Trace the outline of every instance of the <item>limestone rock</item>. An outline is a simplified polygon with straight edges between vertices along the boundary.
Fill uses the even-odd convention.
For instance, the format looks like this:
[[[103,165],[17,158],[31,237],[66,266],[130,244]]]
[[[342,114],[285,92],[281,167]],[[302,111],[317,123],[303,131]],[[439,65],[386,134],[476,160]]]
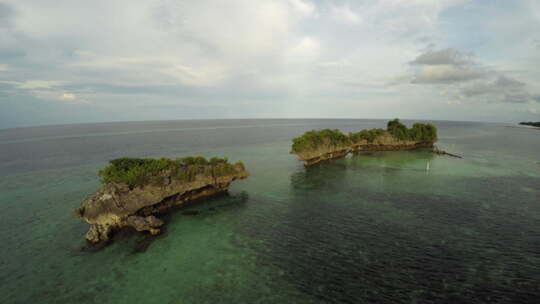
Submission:
[[[322,143],[315,149],[298,152],[290,152],[297,155],[300,160],[304,161],[305,166],[311,166],[320,162],[326,160],[344,157],[350,152],[373,151],[387,151],[412,150],[422,148],[432,148],[434,143],[435,142],[427,142],[408,140],[399,140],[386,131],[384,131],[381,135],[377,136],[371,143],[366,140],[361,140],[346,146],[341,145],[339,146],[333,145],[329,143]]]
[[[83,200],[80,207],[74,211],[74,216],[81,219],[91,225],[85,237],[89,242],[96,243],[109,240],[112,231],[125,227],[132,227],[139,231],[148,231],[153,234],[158,234],[160,231],[159,227],[163,225],[163,221],[154,216],[166,212],[173,208],[181,206],[191,201],[227,191],[231,182],[235,180],[247,178],[250,174],[241,166],[234,166],[234,171],[229,174],[216,177],[200,174],[188,182],[176,179],[171,176],[163,176],[163,183],[155,184],[151,183],[130,188],[127,184],[119,183],[109,183]]]

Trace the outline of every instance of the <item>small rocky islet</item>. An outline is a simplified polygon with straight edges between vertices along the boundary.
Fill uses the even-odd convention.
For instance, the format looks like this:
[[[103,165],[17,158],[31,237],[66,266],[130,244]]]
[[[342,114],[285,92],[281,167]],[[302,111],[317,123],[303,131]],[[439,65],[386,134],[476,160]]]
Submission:
[[[521,122],[518,124],[523,125],[530,126],[540,128],[540,122]]]
[[[433,145],[437,140],[437,128],[431,124],[415,123],[412,128],[408,128],[397,119],[387,122],[387,129],[374,129],[362,130],[355,133],[343,134],[340,130],[325,129],[308,131],[301,136],[293,139],[291,153],[296,154],[306,167],[316,164],[322,161],[343,157],[352,152],[371,151],[385,151],[412,150],[422,148],[428,148],[437,154],[443,154],[458,157],[458,156],[438,149]]]
[[[156,216],[185,205],[190,202],[212,196],[219,193],[226,192],[233,181],[247,178],[249,174],[243,163],[239,162],[232,164],[223,158],[213,158],[208,160],[203,157],[186,157],[176,159],[162,158],[158,159],[146,158],[122,158],[111,160],[108,166],[99,171],[103,187],[83,200],[80,207],[75,210],[74,216],[90,224],[90,228],[86,235],[86,241],[95,244],[105,242],[109,240],[113,232],[126,227],[131,227],[138,231],[148,231],[152,234],[159,234],[163,221]]]

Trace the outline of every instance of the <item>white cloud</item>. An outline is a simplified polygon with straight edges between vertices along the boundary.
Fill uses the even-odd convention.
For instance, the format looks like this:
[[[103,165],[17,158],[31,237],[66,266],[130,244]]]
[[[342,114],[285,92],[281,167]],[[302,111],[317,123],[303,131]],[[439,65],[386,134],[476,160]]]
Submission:
[[[169,68],[163,70],[163,73],[171,76],[176,79],[182,84],[189,86],[206,86],[213,85],[221,81],[225,78],[226,72],[222,67],[202,67],[196,68],[188,66],[178,65],[173,67]]]
[[[451,65],[429,65],[421,68],[412,81],[414,83],[452,83],[468,81],[475,79],[481,78],[484,74],[482,71],[466,67],[459,67]]]
[[[320,54],[321,48],[321,43],[317,39],[310,37],[303,37],[298,43],[288,50],[287,57],[291,57],[297,60],[312,60]]]
[[[75,94],[71,93],[63,93],[59,98],[60,100],[67,101],[73,101],[78,97]]]
[[[0,72],[5,72],[9,71],[9,66],[5,64],[0,64]]]
[[[362,21],[362,19],[359,14],[358,14],[351,10],[352,9],[348,6],[333,6],[331,9],[331,14],[335,21],[342,23],[354,25],[360,24]]]
[[[316,14],[316,10],[315,6],[311,3],[306,1],[300,0],[288,0],[289,4],[296,10],[302,13],[303,15],[308,16],[315,16]]]
[[[35,89],[27,91],[30,95],[36,98],[49,101],[62,102],[73,104],[90,104],[87,98],[89,96],[83,97],[78,94],[73,93],[69,92],[66,92],[59,89]]]
[[[63,85],[66,83],[62,81],[38,80],[29,80],[18,84],[16,88],[25,89],[46,89]]]
[[[239,114],[246,108],[239,103],[248,100],[250,105],[269,111],[280,101],[279,113],[287,116],[306,115],[305,108],[310,106],[311,114],[327,113],[329,108],[349,115],[349,111],[337,110],[336,105],[347,104],[350,111],[367,115],[362,104],[378,105],[381,114],[386,106],[393,108],[428,109],[417,105],[432,101],[434,106],[451,103],[455,108],[457,97],[463,101],[485,95],[467,96],[465,89],[473,84],[479,87],[492,84],[500,74],[527,84],[523,90],[540,93],[540,74],[531,68],[540,56],[530,43],[540,37],[525,37],[527,50],[516,44],[505,46],[503,40],[496,48],[490,47],[493,39],[482,39],[486,33],[481,25],[475,28],[474,36],[462,32],[461,19],[454,16],[469,0],[430,0],[342,1],[275,0],[269,1],[237,0],[187,0],[111,1],[99,0],[80,2],[59,0],[49,3],[38,0],[4,0],[14,13],[9,19],[9,30],[0,29],[0,54],[10,54],[8,59],[0,58],[1,62],[9,62],[9,73],[0,73],[0,83],[42,99],[67,101],[74,103],[89,100],[96,105],[112,108],[114,103],[121,112],[139,96],[136,106],[185,105],[227,106]],[[504,63],[505,70],[517,69],[516,60],[521,60],[520,75],[504,72],[494,65]],[[522,53],[497,59],[499,52],[519,49]],[[483,17],[472,21],[486,25],[490,18]],[[521,18],[519,23],[530,25],[530,18]],[[463,51],[475,51],[478,59],[471,57]],[[427,47],[430,42],[443,48]],[[499,26],[489,30],[498,33]],[[69,83],[54,79],[69,79]],[[512,94],[516,101],[520,94]],[[529,6],[537,7],[533,0]],[[441,97],[442,87],[446,93]]]

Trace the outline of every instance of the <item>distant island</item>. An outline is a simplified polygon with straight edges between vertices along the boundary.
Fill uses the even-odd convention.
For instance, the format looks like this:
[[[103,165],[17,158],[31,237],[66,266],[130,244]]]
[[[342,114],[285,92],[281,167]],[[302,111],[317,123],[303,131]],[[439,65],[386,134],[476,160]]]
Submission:
[[[227,191],[230,184],[234,180],[247,178],[249,174],[245,169],[244,164],[240,162],[231,165],[226,158],[213,158],[208,160],[203,157],[187,157],[175,159],[161,158],[157,159],[147,158],[122,158],[111,160],[108,166],[99,171],[103,187],[83,200],[80,207],[75,210],[74,215],[91,225],[85,239],[92,243],[108,241],[112,232],[118,229],[126,227],[132,227],[139,231],[148,231],[153,234],[158,234],[163,221],[155,216],[192,201]]]
[[[539,127],[540,129],[540,122],[521,122],[518,124],[522,125],[526,125],[530,126]]]
[[[437,128],[431,124],[415,123],[412,128],[408,128],[397,119],[387,122],[387,129],[374,129],[364,130],[346,135],[339,130],[325,129],[308,131],[301,136],[293,139],[293,141],[291,153],[297,155],[300,160],[304,161],[304,166],[310,166],[325,160],[342,157],[351,152],[370,151],[411,150],[421,148],[432,148],[437,139]],[[446,154],[443,150],[438,154]]]

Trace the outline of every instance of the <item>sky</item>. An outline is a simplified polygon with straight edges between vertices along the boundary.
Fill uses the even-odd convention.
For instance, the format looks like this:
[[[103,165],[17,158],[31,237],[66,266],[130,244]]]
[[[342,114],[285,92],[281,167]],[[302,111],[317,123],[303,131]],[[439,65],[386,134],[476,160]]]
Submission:
[[[0,0],[0,128],[55,124],[119,121],[233,118],[389,118],[512,122],[540,120],[540,0],[368,0],[346,1],[312,0],[150,0],[146,1],[120,0]]]

